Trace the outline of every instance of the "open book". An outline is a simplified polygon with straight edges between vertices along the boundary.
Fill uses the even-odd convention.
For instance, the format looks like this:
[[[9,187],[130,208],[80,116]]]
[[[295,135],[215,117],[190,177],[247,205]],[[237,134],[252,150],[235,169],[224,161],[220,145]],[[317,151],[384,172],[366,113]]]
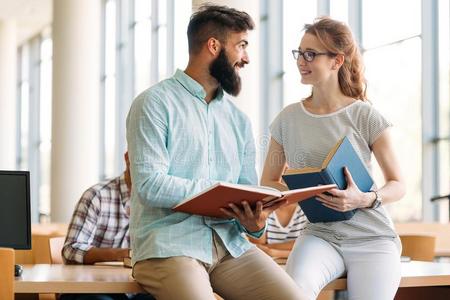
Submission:
[[[282,200],[286,200],[290,203],[295,203],[319,194],[336,187],[336,184],[308,187],[281,192],[275,189],[269,187],[253,186],[220,182],[209,188],[190,198],[189,198],[172,208],[174,211],[213,217],[222,218],[229,218],[219,210],[222,208],[229,208],[228,204],[232,203],[240,205],[245,199],[253,208],[258,201],[262,201],[264,207],[268,207]]]
[[[342,138],[344,139],[339,140],[326,157],[320,168],[308,168],[287,170],[282,178],[291,190],[310,186],[334,184],[340,189],[346,189],[347,183],[344,172],[344,167],[347,167],[359,189],[363,192],[368,192],[372,187],[374,183],[364,164],[358,155],[347,137]],[[326,207],[312,196],[311,198],[301,202],[300,205],[309,221],[313,223],[318,222],[326,222],[348,220],[355,214],[356,210],[341,212]]]

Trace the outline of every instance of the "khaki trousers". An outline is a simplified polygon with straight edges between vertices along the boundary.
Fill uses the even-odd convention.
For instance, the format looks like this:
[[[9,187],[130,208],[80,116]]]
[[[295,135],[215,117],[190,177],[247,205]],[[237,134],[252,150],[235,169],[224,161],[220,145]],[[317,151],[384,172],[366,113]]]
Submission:
[[[213,237],[213,264],[207,264],[192,258],[183,256],[166,258],[156,258],[138,262],[134,265],[133,276],[141,286],[158,300],[178,300],[182,299],[191,300],[215,299],[213,291],[218,294],[226,300],[277,299],[283,300],[296,299],[306,299],[300,289],[281,267],[275,263],[272,259],[255,246],[237,258],[233,258],[228,252],[218,236],[214,232]]]

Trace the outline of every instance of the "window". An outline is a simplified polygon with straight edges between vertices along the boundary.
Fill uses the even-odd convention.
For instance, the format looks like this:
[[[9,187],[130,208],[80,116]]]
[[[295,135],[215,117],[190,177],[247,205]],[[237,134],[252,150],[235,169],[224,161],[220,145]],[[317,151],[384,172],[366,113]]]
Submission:
[[[100,150],[102,164],[100,177],[104,178],[116,176],[124,170],[123,154],[126,150],[125,123],[127,114],[132,101],[137,95],[152,85],[172,75],[176,67],[184,67],[188,56],[186,34],[185,34],[192,7],[190,1],[178,0],[134,0],[130,1],[110,0],[104,0],[103,5],[104,18],[103,22],[104,42],[104,51],[102,91],[102,107],[101,111],[103,144]]]
[[[152,24],[151,14],[152,12],[152,1],[144,0],[135,0],[135,23],[134,27],[135,43],[134,61],[135,67],[135,87],[134,94],[138,94],[148,88],[151,81],[151,68],[152,46],[151,48]]]
[[[407,193],[402,201],[386,206],[395,221],[420,220],[422,217],[422,195],[421,182],[422,158],[421,87],[421,22],[421,1],[393,1],[384,0],[375,2],[366,1],[362,2],[362,44],[366,68],[366,75],[368,82],[368,95],[374,106],[390,121],[394,124],[392,134],[395,148],[403,171],[405,175]],[[374,165],[375,180],[380,184],[384,181],[378,165]],[[398,11],[403,11],[401,23],[398,20]],[[381,16],[383,16],[383,22],[379,22]],[[386,7],[391,7],[387,11]]]
[[[102,178],[107,178],[116,176],[115,164],[116,130],[116,45],[116,1],[112,0],[107,0],[105,6],[104,35],[104,50],[105,52],[104,59],[103,94],[104,98],[102,102],[103,104],[102,114],[103,126],[102,130],[104,138],[104,150],[102,156],[100,156],[104,161],[104,168]]]
[[[335,19],[343,22],[348,23],[348,15],[349,5],[348,0],[334,0],[332,1],[330,0],[330,16]]]
[[[439,183],[438,182],[439,195],[446,195],[450,193],[450,106],[450,20],[450,6],[448,1],[440,0],[438,4],[439,8],[439,81],[439,119],[438,128],[439,128],[437,145],[438,149]],[[439,221],[444,222],[449,222],[449,201],[441,201],[437,204],[439,207]]]
[[[31,199],[31,210],[32,222],[44,221],[48,219],[50,212],[50,176],[51,166],[50,162],[51,146],[51,128],[52,102],[51,98],[52,84],[52,41],[50,28],[46,28],[41,33],[27,41],[18,48],[18,128],[17,143],[18,147],[17,164],[18,169],[30,171]]]
[[[301,1],[283,0],[283,52],[283,71],[284,69],[283,82],[284,106],[301,100],[309,95],[311,90],[310,86],[303,85],[300,81],[301,79],[296,62],[292,56],[291,50],[299,47],[300,41],[303,34],[303,29],[305,24],[312,23],[317,16],[317,1]]]
[[[41,216],[41,220],[50,216],[50,192],[51,170],[51,150],[52,118],[52,42],[50,29],[49,28],[43,32],[40,48],[41,65],[40,68],[40,115],[39,119],[40,123],[39,127],[40,131],[39,156],[40,167],[39,188],[39,211]]]
[[[19,61],[19,73],[18,110],[18,130],[19,134],[18,139],[18,153],[17,168],[23,170],[27,170],[28,158],[29,125],[29,105],[30,87],[29,74],[30,70],[29,65],[29,53],[30,49],[28,44],[24,44],[19,49],[19,53],[18,57]]]

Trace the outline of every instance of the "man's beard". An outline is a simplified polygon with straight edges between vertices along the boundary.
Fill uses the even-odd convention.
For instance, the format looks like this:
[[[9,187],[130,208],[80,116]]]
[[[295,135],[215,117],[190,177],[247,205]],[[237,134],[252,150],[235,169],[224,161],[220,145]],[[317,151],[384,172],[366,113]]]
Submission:
[[[241,90],[241,78],[235,70],[234,66],[230,64],[228,58],[224,49],[222,49],[219,54],[217,58],[212,62],[209,68],[211,75],[217,80],[224,91],[233,96],[237,96]],[[242,62],[242,67],[244,64]]]

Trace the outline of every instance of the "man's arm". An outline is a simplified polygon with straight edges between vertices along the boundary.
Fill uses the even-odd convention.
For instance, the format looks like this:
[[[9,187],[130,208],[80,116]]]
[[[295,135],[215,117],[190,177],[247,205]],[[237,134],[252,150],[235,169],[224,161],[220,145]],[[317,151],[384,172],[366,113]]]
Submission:
[[[114,261],[123,261],[124,257],[129,257],[129,248],[102,248],[92,247],[85,253],[83,263],[86,264],[93,264],[97,262]]]
[[[154,207],[171,208],[189,196],[198,193],[214,184],[216,181],[205,179],[198,179],[192,180],[170,175],[168,173],[170,160],[168,150],[166,145],[169,132],[168,123],[168,113],[166,108],[155,93],[151,91],[151,94],[136,99],[131,108],[127,118],[127,136],[128,148],[131,166],[131,174],[134,191],[138,193],[140,201],[145,205]]]
[[[100,210],[100,200],[97,195],[95,190],[89,188],[82,196],[75,208],[62,251],[63,261],[68,264],[85,264],[85,256],[92,247],[92,241],[94,240],[99,218]],[[93,263],[96,261],[89,260],[89,263]]]

